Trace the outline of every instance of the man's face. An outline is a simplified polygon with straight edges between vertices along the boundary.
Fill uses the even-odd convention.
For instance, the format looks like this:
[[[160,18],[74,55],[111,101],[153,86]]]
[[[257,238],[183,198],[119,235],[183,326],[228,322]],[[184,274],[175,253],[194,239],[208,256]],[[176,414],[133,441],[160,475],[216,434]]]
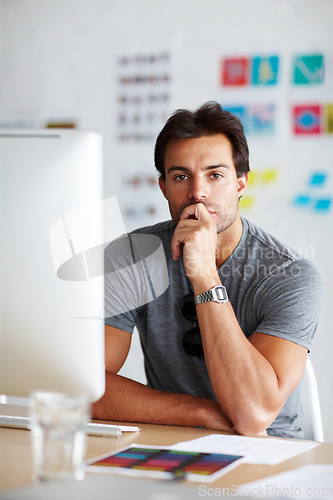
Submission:
[[[165,155],[165,181],[161,177],[159,182],[161,190],[168,202],[172,219],[177,224],[185,207],[197,203],[203,203],[216,223],[218,234],[230,227],[239,215],[238,204],[239,197],[243,194],[246,188],[248,177],[247,175],[237,178],[232,156],[232,147],[227,137],[220,134],[192,139],[174,139],[167,144]]]

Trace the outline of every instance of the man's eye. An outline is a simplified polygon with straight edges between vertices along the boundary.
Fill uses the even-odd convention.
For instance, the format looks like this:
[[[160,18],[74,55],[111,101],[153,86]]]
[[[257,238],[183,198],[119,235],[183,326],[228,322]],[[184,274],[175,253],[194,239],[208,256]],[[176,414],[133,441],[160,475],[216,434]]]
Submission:
[[[180,174],[176,176],[175,179],[175,180],[180,181],[182,181],[188,178],[187,177],[185,174]]]
[[[212,173],[211,176],[211,178],[216,179],[216,180],[221,178],[222,176],[222,174],[218,173]]]

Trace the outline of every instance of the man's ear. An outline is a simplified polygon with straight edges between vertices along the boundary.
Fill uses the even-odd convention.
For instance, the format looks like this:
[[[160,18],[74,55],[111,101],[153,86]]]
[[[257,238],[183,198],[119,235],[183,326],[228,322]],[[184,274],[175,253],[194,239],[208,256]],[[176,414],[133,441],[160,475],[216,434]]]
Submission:
[[[165,178],[164,180],[162,176],[160,176],[158,180],[159,186],[165,198],[168,199],[167,196],[166,191],[166,187]]]
[[[248,182],[248,180],[249,174],[247,173],[243,175],[239,177],[238,178],[237,180],[238,184],[238,196],[241,197],[244,193],[246,189]]]

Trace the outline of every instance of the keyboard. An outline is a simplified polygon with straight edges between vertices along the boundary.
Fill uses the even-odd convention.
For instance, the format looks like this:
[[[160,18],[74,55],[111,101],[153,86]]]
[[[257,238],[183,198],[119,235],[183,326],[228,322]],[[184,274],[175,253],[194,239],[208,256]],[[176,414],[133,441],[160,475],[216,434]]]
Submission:
[[[140,428],[136,426],[129,426],[106,424],[91,422],[89,422],[84,425],[84,430],[88,435],[97,436],[101,436],[120,437],[123,432],[136,432],[140,431]],[[0,427],[5,427],[23,429],[29,430],[31,425],[31,420],[29,417],[17,416],[12,416],[0,415]]]

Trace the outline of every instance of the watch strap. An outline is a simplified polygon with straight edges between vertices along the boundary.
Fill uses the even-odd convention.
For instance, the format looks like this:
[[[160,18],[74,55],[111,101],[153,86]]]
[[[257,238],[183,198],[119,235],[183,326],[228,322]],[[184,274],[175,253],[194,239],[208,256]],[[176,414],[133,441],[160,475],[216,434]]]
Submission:
[[[213,301],[219,303],[223,303],[227,301],[228,297],[226,289],[223,285],[218,285],[205,292],[194,297],[194,301],[195,305],[196,305],[207,302]]]

